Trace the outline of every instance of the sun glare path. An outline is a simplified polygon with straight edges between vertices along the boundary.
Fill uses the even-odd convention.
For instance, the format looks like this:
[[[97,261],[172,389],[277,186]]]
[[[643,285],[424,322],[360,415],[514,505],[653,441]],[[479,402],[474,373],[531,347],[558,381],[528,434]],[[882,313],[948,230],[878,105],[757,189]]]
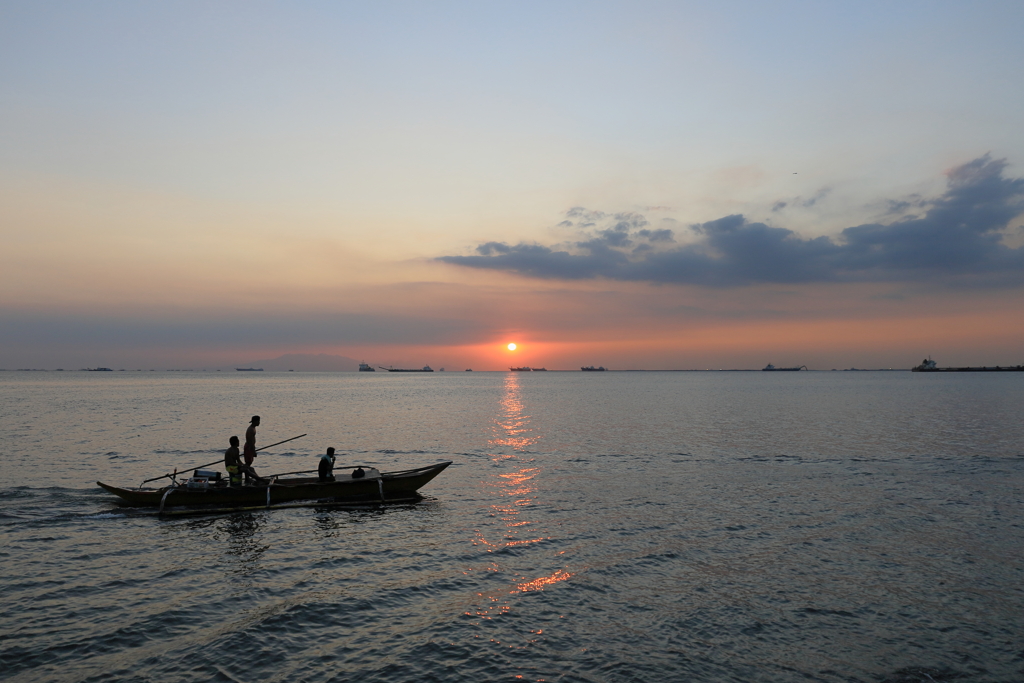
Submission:
[[[488,441],[493,446],[507,446],[517,451],[522,451],[530,447],[540,439],[530,425],[532,417],[524,413],[524,406],[521,399],[519,380],[517,373],[509,373],[505,381],[505,393],[500,402],[502,410],[494,421],[494,437]],[[495,454],[491,457],[498,459],[507,459],[515,456]]]
[[[571,579],[576,574],[566,567],[553,569],[552,573],[534,578],[517,570],[517,555],[532,547],[540,548],[557,543],[556,537],[545,533],[545,527],[536,516],[539,494],[536,482],[544,468],[532,466],[533,458],[523,458],[519,466],[496,476],[485,484],[492,487],[496,495],[489,508],[492,522],[474,531],[471,544],[495,558],[478,567],[468,567],[463,572],[467,574],[474,571],[492,572],[499,575],[512,574],[506,587],[477,592],[476,604],[463,614],[489,620],[513,613],[515,607],[513,596],[546,590]],[[531,425],[532,418],[526,411],[517,374],[510,372],[505,381],[505,392],[500,400],[493,427],[494,431],[490,444],[507,446],[521,452],[540,439]],[[491,454],[497,460],[522,458],[522,453],[500,455]],[[563,550],[553,554],[561,557],[567,551]],[[527,647],[531,640],[524,645],[511,647]]]
[[[559,569],[549,576],[545,576],[529,581],[517,584],[516,588],[521,592],[538,591],[544,590],[545,587],[552,585],[560,581],[565,581],[571,578],[575,574],[565,570]]]

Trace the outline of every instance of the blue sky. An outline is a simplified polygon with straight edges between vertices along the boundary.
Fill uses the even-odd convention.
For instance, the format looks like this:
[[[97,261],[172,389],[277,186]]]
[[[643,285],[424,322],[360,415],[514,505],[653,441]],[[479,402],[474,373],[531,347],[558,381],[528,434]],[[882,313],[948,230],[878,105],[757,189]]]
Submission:
[[[683,274],[637,285],[597,270],[588,278],[561,278],[513,269],[465,267],[481,244],[528,245],[554,250],[594,237],[568,214],[576,208],[601,216],[640,215],[652,230],[671,229],[677,248],[722,257],[695,227],[732,216],[806,244],[821,237],[842,248],[856,226],[893,224],[893,203],[917,203],[921,213],[948,195],[953,169],[987,158],[1009,184],[1024,175],[1022,5],[1013,2],[561,3],[30,3],[0,2],[0,320],[0,367],[117,364],[94,356],[117,339],[120,358],[175,364],[223,363],[280,352],[327,352],[441,364],[500,362],[483,350],[514,335],[534,341],[571,366],[599,351],[621,363],[691,365],[752,363],[760,348],[671,340],[731,337],[738,318],[760,330],[799,335],[800,354],[826,364],[899,363],[923,353],[984,355],[1006,363],[1020,355],[1019,330],[1004,321],[1019,292],[1010,271],[996,291],[947,287],[963,273],[935,271],[926,287],[900,279],[859,278],[831,290],[827,303],[803,281],[782,283],[739,273],[730,292],[710,291],[708,282]],[[896,335],[892,322],[940,304],[954,316],[992,310],[974,337],[958,333],[926,350],[912,330]],[[827,329],[853,323],[879,330],[863,343],[826,351]],[[1009,195],[1007,220],[986,233],[1007,250],[1021,247],[1021,216]],[[132,331],[162,329],[163,346]],[[927,329],[954,329],[964,323],[935,319]],[[239,317],[236,334],[209,331]],[[87,334],[77,321],[82,318],[106,323]],[[786,325],[824,325],[812,335]],[[325,317],[340,331],[320,333]]]

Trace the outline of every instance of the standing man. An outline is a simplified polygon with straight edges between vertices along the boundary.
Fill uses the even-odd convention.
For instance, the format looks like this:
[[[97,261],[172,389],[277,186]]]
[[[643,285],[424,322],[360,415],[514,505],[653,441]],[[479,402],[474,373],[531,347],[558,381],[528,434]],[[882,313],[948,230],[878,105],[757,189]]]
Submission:
[[[256,457],[256,429],[260,424],[260,416],[256,415],[251,418],[250,424],[246,430],[245,435],[245,441],[243,449],[243,454],[246,470],[244,470],[247,480],[251,480],[255,474],[252,468],[253,461]]]

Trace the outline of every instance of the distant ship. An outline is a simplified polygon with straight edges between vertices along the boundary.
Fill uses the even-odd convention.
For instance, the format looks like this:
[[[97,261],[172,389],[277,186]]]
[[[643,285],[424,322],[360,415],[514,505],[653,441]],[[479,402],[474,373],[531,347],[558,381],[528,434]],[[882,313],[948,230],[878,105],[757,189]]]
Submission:
[[[937,363],[929,358],[923,360],[921,364],[912,368],[912,372],[999,372],[1011,371],[1024,372],[1024,365],[1011,366],[955,367],[941,368],[937,367]]]
[[[427,365],[420,369],[414,369],[392,368],[391,367],[387,368],[380,366],[381,368],[386,370],[389,372],[434,372],[434,370]]]
[[[585,367],[581,367],[581,371],[606,371],[606,368],[602,366],[597,367],[591,366],[587,366]]]
[[[521,367],[510,367],[509,370],[515,372],[527,372],[532,371],[532,368],[528,366],[525,366]]]
[[[109,372],[113,370],[111,368],[103,367],[98,367],[96,368],[87,368],[87,371],[98,372]]]
[[[545,367],[544,369],[543,367],[541,368],[533,368],[533,371],[536,372],[547,371]]]
[[[802,366],[785,368],[779,368],[769,363],[762,371],[794,371],[807,370],[806,366]]]
[[[358,367],[358,371],[363,372],[375,372],[375,368],[364,362],[361,362]]]
[[[474,371],[470,368],[467,368],[466,367],[465,372],[471,372]]]
[[[236,368],[236,371],[247,371],[245,372],[254,371],[263,371],[263,368],[253,368],[249,367],[251,368]]]

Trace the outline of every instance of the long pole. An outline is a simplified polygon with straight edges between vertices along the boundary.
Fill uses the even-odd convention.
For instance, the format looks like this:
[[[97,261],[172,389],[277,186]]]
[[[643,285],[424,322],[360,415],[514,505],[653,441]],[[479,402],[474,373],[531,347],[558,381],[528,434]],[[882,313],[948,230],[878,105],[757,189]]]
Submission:
[[[296,436],[297,437],[292,437],[288,439],[256,449],[256,453],[257,452],[279,445],[308,435],[304,433],[304,434]]]
[[[262,476],[263,479],[278,477],[295,474],[302,474],[318,472],[318,469],[311,470],[288,472]],[[355,469],[357,467],[363,467],[360,465],[355,465],[351,466],[338,466],[331,468],[334,470]]]
[[[305,432],[304,434],[300,435],[256,449],[257,452],[306,436]],[[169,477],[176,477],[177,469],[174,473],[170,473],[149,479],[143,481],[141,485],[150,482]],[[211,466],[219,463],[223,460],[219,457],[218,459],[209,463],[195,467],[187,468],[181,471],[193,470]]]

